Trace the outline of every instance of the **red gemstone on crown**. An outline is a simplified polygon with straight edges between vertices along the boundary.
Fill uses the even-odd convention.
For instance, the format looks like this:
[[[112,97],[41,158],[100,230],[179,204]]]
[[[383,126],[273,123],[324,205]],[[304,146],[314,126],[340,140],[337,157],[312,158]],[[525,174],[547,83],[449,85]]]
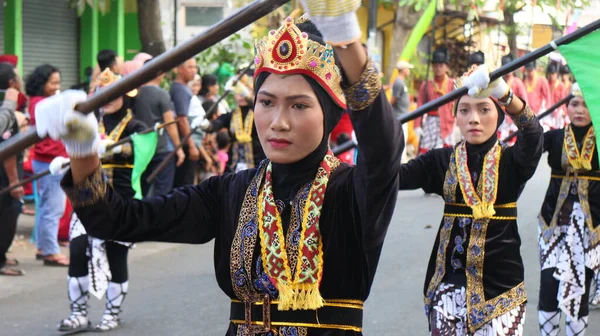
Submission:
[[[332,75],[329,71],[325,76],[327,80],[330,80],[332,77]]]

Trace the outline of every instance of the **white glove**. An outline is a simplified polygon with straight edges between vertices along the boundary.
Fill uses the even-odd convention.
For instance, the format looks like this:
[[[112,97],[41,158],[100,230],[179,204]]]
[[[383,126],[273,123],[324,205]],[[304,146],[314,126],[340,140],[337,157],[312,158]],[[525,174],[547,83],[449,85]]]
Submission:
[[[499,99],[505,96],[509,92],[510,88],[503,78],[499,78],[490,84],[489,68],[485,65],[481,65],[466,78],[463,80],[463,87],[468,88],[468,94],[473,97],[478,98],[483,98],[492,97]]]
[[[236,78],[232,77],[228,79],[224,87],[225,91],[233,91],[233,82],[236,80],[234,79]]]
[[[63,168],[63,165],[69,163],[71,159],[60,156],[54,158],[51,162],[49,166],[49,170],[51,174],[51,175],[55,176],[59,175],[63,175],[68,171],[69,167],[67,164],[67,166]]]
[[[102,156],[109,154],[118,154],[122,152],[122,145],[120,145],[110,149],[107,149],[107,147],[112,145],[116,142],[110,139],[102,139],[100,142],[98,152],[99,155]]]
[[[209,121],[206,119],[198,117],[196,117],[192,122],[190,126],[193,129],[199,128],[205,131],[206,130],[210,127],[210,121]]]
[[[423,135],[423,131],[421,127],[416,127],[418,128],[414,128],[415,136],[416,134],[417,138],[421,138]]]
[[[311,20],[322,34],[325,41],[334,46],[345,45],[360,39],[361,35],[361,29],[356,15],[356,11],[361,5],[361,0],[301,0],[302,5]]]
[[[98,123],[93,113],[86,115],[73,110],[75,105],[86,100],[87,96],[84,91],[72,90],[68,90],[63,93],[46,98],[36,105],[35,114],[36,118],[36,128],[38,135],[42,138],[48,136],[53,139],[58,140],[62,140],[70,157],[84,157],[93,154],[97,154],[99,141],[98,130]]]
[[[164,132],[164,128],[165,127],[159,128],[161,124],[157,122],[154,126],[154,131],[158,133],[159,136],[162,136]]]

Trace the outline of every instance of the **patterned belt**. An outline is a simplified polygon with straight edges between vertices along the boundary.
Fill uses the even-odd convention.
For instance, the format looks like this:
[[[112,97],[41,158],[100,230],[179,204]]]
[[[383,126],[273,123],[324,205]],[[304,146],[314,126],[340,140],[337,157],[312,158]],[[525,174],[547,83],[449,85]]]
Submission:
[[[102,164],[102,168],[106,169],[115,168],[122,168],[133,169],[134,167],[134,165],[132,164]]]
[[[600,176],[596,175],[587,174],[583,173],[579,173],[576,175],[573,174],[568,177],[575,177],[579,179],[582,179],[596,181],[600,181]],[[563,179],[567,177],[566,175],[551,174],[551,178]]]
[[[347,300],[335,299],[326,300],[325,306],[316,310],[299,310],[279,311],[277,308],[277,300],[270,301],[267,294],[261,297],[255,302],[244,302],[237,300],[232,300],[230,308],[230,319],[233,323],[246,326],[246,331],[243,335],[253,335],[270,331],[271,327],[282,326],[290,326],[327,329],[347,330],[361,332],[362,330],[363,302],[359,300]]]
[[[496,214],[489,219],[495,220],[517,220],[517,206],[516,201],[512,203],[504,204],[496,204],[494,207]],[[465,204],[457,203],[445,203],[444,212],[444,216],[449,217],[466,217],[471,218],[473,217],[471,208]]]

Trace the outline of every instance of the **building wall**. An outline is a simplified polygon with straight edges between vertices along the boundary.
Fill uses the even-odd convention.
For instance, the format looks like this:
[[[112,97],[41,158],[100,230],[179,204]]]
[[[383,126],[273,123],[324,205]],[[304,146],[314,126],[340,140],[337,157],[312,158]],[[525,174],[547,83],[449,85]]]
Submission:
[[[174,45],[179,44],[206,30],[211,25],[203,25],[199,26],[191,25],[188,18],[189,11],[186,7],[193,7],[196,14],[200,11],[203,11],[213,20],[209,22],[216,22],[228,16],[234,11],[232,0],[160,0],[161,12],[161,22],[163,33],[163,39],[167,49],[172,48]],[[209,15],[214,13],[215,8],[222,8],[222,11],[216,15]]]

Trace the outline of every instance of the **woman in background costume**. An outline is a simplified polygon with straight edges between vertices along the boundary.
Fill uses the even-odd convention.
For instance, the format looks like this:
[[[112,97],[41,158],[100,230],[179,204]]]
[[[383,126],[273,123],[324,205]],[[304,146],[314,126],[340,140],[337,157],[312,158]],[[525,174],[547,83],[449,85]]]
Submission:
[[[71,150],[71,169],[63,183],[79,217],[89,233],[102,238],[129,241],[159,241],[200,244],[215,240],[215,267],[217,282],[226,295],[231,298],[231,311],[228,335],[361,335],[363,302],[369,295],[387,229],[396,203],[398,171],[402,149],[402,135],[383,92],[377,71],[359,42],[360,30],[355,13],[361,1],[338,1],[333,9],[316,0],[304,4],[316,13],[312,18],[326,40],[344,45],[335,49],[325,44],[312,24],[307,22],[296,26],[291,18],[286,19],[280,28],[256,43],[256,58],[254,119],[258,136],[268,158],[255,168],[211,178],[199,184],[180,187],[166,196],[142,200],[125,199],[101,180],[103,173],[93,152],[93,135],[66,142],[69,149],[77,145],[82,150]],[[328,136],[345,109],[349,109],[358,140],[359,156],[356,166],[340,163],[327,147]],[[75,131],[88,134],[94,121],[75,111],[60,110],[61,99],[77,102],[80,98],[66,94],[45,104],[46,115],[52,120],[84,120]],[[71,139],[71,132],[61,134],[52,126],[47,131],[54,137]],[[341,84],[342,74],[336,63],[344,67],[344,90]],[[347,12],[331,12],[344,7]],[[331,20],[337,23],[333,26],[326,24]]]
[[[551,179],[539,218],[539,247],[541,270],[541,276],[539,310],[539,320],[541,336],[559,335],[561,311],[566,315],[566,335],[584,335],[587,325],[589,310],[589,297],[592,278],[600,268],[600,174],[594,129],[591,122],[590,113],[578,84],[574,82],[572,89],[573,96],[567,104],[567,113],[571,123],[563,129],[546,132],[544,136],[544,150],[548,152],[548,163],[551,168]]]
[[[236,172],[250,168],[256,168],[265,157],[254,123],[254,112],[253,110],[254,98],[249,88],[245,85],[239,82],[233,88],[234,94],[238,107],[230,113],[220,115],[216,120],[212,121],[206,131],[210,133],[219,131],[224,128],[228,128],[232,139],[232,145],[229,152],[229,159],[227,167],[230,172]]]
[[[58,330],[62,332],[70,332],[88,329],[91,324],[87,315],[89,292],[100,299],[106,294],[106,308],[101,320],[95,327],[95,331],[109,331],[119,327],[121,307],[128,290],[128,267],[127,263],[128,251],[132,244],[94,238],[88,234],[76,215],[72,216],[70,236],[70,261],[68,275],[68,293],[71,309],[71,315],[59,323]],[[134,198],[135,192],[132,186],[132,172],[134,161],[134,152],[130,143],[119,146],[107,152],[105,148],[109,145],[143,130],[147,127],[142,122],[134,119],[131,109],[133,96],[138,93],[136,89],[126,95],[108,104],[101,109],[101,117],[99,125],[99,134],[101,138],[102,169],[107,183],[125,200]],[[107,68],[99,76],[98,88],[106,87],[119,78]],[[54,174],[61,174],[63,164],[69,162],[65,157],[57,157],[51,164],[50,170]]]
[[[520,238],[518,233],[516,202],[526,182],[533,176],[542,153],[542,128],[530,109],[519,97],[513,96],[512,91],[502,78],[490,83],[487,66],[480,66],[469,75],[458,80],[457,85],[469,88],[469,95],[462,96],[454,105],[453,112],[464,139],[453,148],[434,149],[400,167],[400,190],[423,188],[425,192],[441,195],[445,202],[444,213],[429,262],[424,289],[425,310],[432,335],[477,336],[523,335],[526,296],[524,285],[524,270],[520,250]],[[514,147],[506,147],[498,140],[496,131],[505,119],[502,105],[520,131]]]

